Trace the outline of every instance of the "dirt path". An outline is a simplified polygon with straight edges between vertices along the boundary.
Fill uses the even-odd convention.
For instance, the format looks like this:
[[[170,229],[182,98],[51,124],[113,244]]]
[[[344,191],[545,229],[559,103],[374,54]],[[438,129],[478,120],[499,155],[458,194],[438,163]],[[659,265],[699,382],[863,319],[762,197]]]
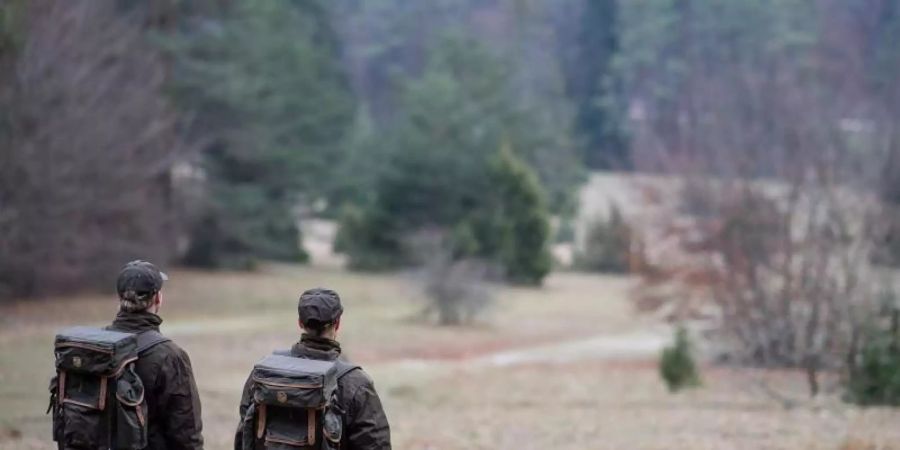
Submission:
[[[659,332],[651,331],[644,331],[615,335],[601,335],[553,344],[535,346],[530,348],[503,351],[477,358],[472,361],[475,365],[484,365],[498,367],[531,363],[550,363],[559,364],[590,360],[643,358],[652,357],[659,353],[669,340],[661,329]]]
[[[657,329],[636,331],[624,334],[605,334],[553,343],[542,344],[506,349],[462,358],[407,358],[367,365],[367,370],[406,380],[423,382],[435,375],[450,373],[458,371],[471,371],[496,368],[504,368],[537,364],[563,365],[581,362],[592,362],[654,359],[668,342],[667,331],[662,326]]]

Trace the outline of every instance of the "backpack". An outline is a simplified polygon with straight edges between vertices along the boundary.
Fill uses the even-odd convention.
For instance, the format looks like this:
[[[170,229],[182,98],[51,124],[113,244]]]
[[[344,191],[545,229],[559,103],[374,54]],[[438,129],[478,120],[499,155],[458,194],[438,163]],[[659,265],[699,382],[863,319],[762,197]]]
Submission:
[[[87,327],[72,327],[60,331],[55,338],[55,363],[57,375],[51,380],[49,414],[52,410],[53,438],[61,448],[90,449],[144,449],[147,445],[147,406],[144,396],[144,387],[133,366],[142,353],[156,345],[169,340],[157,332],[149,331],[137,334]]]
[[[270,449],[310,449],[339,450],[343,427],[342,416],[345,412],[338,403],[338,382],[343,376],[359,367],[340,361],[329,361],[300,358],[277,353],[266,357],[255,365],[251,375],[251,403],[242,419],[243,435],[242,449],[247,450]]]

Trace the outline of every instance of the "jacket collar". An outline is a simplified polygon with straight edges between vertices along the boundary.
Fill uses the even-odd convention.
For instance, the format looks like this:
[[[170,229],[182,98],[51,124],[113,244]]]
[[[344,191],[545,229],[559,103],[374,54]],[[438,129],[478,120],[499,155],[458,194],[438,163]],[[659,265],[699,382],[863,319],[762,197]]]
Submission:
[[[293,345],[291,352],[292,356],[312,359],[325,360],[335,360],[340,356],[341,352],[340,344],[334,340],[322,337],[310,335],[305,333],[301,336],[301,340]]]
[[[120,310],[117,314],[112,324],[109,328],[116,330],[131,332],[139,332],[152,330],[158,332],[163,319],[157,315],[148,311],[132,312],[127,312]]]

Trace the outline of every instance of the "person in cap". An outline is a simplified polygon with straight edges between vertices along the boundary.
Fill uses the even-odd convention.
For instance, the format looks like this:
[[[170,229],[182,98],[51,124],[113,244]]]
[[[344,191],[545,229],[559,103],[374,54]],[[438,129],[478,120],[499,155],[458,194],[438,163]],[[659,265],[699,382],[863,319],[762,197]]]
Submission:
[[[347,363],[341,352],[341,347],[336,337],[340,328],[343,309],[339,295],[333,289],[315,288],[303,292],[298,303],[298,325],[302,333],[299,341],[292,346],[290,350],[276,353],[297,358],[339,362],[350,370],[339,370],[336,399],[342,425],[338,449],[343,450],[391,450],[389,423],[372,380],[360,367]],[[253,400],[253,380],[251,375],[245,384],[239,409],[240,418],[244,419]],[[243,426],[239,424],[235,439],[235,449],[244,449]]]
[[[148,411],[148,449],[170,450],[203,449],[203,444],[200,400],[188,354],[170,339],[156,337],[156,344],[141,352],[140,357],[135,364],[135,370],[144,385]],[[159,327],[163,320],[158,314],[163,303],[162,288],[168,277],[154,265],[145,261],[137,260],[126,264],[118,274],[117,285],[120,307],[113,323],[106,329],[144,335],[159,335]]]

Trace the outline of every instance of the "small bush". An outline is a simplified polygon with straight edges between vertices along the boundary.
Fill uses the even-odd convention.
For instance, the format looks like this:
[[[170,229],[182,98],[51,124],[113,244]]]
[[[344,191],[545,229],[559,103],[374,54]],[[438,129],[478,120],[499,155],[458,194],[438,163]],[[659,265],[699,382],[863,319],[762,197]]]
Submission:
[[[626,273],[630,271],[630,262],[633,239],[633,232],[630,226],[624,219],[620,210],[616,205],[611,205],[608,219],[594,221],[589,227],[583,246],[575,255],[575,267],[581,270],[605,273]]]
[[[427,318],[436,318],[439,325],[462,325],[472,323],[491,306],[494,298],[487,281],[497,277],[497,270],[486,261],[474,258],[458,257],[458,233],[432,232],[420,232],[410,239],[408,245],[417,256],[417,261],[421,266],[421,280],[426,302],[422,315]]]
[[[699,376],[691,351],[691,345],[687,332],[683,327],[679,327],[676,331],[673,345],[664,349],[661,355],[659,366],[660,374],[667,386],[670,392],[676,392],[682,389],[687,388],[697,387],[701,384]]]
[[[895,310],[890,332],[883,330],[873,333],[867,338],[854,361],[852,361],[846,386],[846,401],[862,405],[877,405],[900,406],[900,344],[900,337],[897,330],[898,312]]]
[[[482,261],[476,260],[446,260],[427,269],[425,289],[428,299],[428,304],[425,311],[426,316],[436,315],[439,325],[453,325],[470,324],[489,308],[493,301],[493,296],[485,282],[490,267]]]

